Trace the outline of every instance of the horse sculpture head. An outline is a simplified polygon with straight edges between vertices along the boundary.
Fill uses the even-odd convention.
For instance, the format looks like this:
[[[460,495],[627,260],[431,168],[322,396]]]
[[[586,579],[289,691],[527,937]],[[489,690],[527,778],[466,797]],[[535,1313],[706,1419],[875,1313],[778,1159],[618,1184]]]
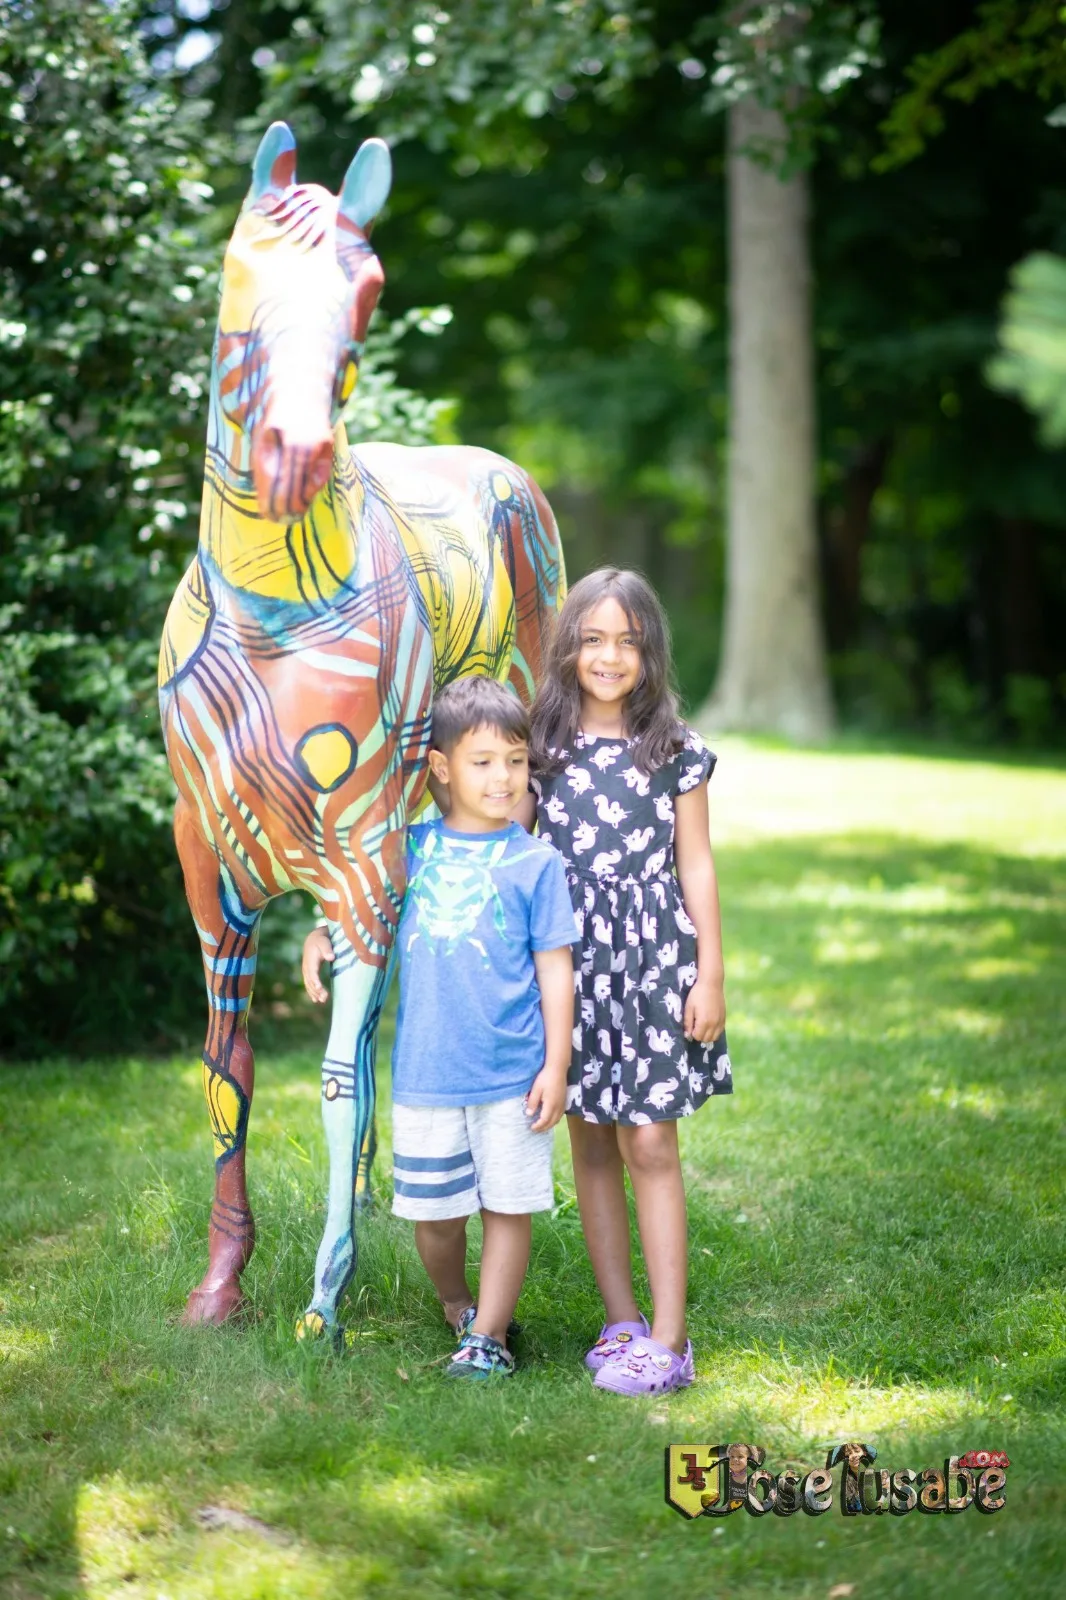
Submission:
[[[219,403],[226,423],[247,438],[258,510],[269,521],[289,523],[301,519],[331,475],[335,427],[355,384],[368,324],[385,279],[367,237],[391,187],[391,163],[388,148],[380,139],[365,140],[349,166],[338,197],[316,185],[297,184],[295,170],[296,141],[287,124],[277,122],[264,135],[254,161],[252,183],[225,255],[216,352]]]

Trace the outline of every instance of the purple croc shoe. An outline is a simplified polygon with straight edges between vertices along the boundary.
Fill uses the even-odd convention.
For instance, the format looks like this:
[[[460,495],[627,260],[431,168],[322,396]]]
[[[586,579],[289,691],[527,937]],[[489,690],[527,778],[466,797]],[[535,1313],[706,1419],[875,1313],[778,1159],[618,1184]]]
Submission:
[[[669,1347],[645,1336],[623,1346],[605,1361],[593,1381],[596,1387],[620,1394],[633,1396],[663,1393],[692,1384],[694,1377],[694,1365],[691,1341],[687,1341],[684,1352],[680,1355]]]
[[[598,1372],[606,1361],[625,1348],[634,1340],[646,1337],[651,1333],[647,1320],[641,1315],[639,1322],[620,1321],[603,1327],[599,1338],[595,1344],[587,1353],[584,1359],[586,1367],[594,1373]]]

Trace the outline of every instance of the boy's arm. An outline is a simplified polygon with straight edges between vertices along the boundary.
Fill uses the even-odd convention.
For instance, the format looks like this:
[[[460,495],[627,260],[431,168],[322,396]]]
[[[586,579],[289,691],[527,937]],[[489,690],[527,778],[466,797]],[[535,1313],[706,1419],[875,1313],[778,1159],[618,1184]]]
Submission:
[[[563,945],[557,948],[532,952],[540,995],[545,1035],[545,1060],[526,1097],[527,1111],[538,1113],[531,1125],[533,1131],[547,1131],[560,1121],[565,1108],[567,1074],[571,1058],[575,995],[571,946]]]
[[[684,1036],[708,1045],[722,1033],[725,1023],[724,970],[718,888],[709,835],[708,783],[704,780],[694,788],[677,795],[675,801],[675,856],[683,903],[696,929],[697,947],[697,979],[686,999],[684,1018]]]

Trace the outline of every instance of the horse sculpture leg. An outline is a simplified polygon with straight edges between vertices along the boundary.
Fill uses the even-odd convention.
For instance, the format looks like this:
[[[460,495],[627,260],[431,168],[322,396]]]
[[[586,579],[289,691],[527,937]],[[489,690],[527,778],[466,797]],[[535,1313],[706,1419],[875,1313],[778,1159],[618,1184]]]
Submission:
[[[359,960],[340,927],[333,923],[329,930],[335,953],[332,978],[332,1023],[322,1071],[322,1111],[330,1162],[326,1224],[316,1260],[313,1300],[296,1327],[298,1336],[337,1329],[337,1307],[357,1265],[354,1214],[368,1194],[367,1182],[376,1140],[374,1129],[376,1036],[378,1021],[387,986],[388,970]],[[357,1193],[357,1177],[363,1178],[362,1193]]]
[[[187,896],[201,942],[209,1005],[209,1022],[203,1057],[203,1084],[211,1122],[215,1154],[215,1190],[209,1230],[209,1266],[203,1281],[190,1293],[183,1319],[186,1323],[221,1323],[241,1306],[240,1276],[255,1247],[254,1221],[248,1205],[245,1174],[245,1141],[254,1083],[254,1058],[247,1034],[248,1009],[253,985],[261,907],[248,906],[212,848],[204,841],[188,808],[180,802],[175,820],[175,832],[185,877]]]

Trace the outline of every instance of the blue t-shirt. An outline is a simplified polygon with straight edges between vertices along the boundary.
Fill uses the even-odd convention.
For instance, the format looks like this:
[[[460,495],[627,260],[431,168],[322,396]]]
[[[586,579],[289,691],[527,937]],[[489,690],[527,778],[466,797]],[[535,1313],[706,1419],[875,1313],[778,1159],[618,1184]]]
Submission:
[[[439,821],[407,827],[408,886],[397,934],[400,968],[400,1005],[392,1063],[394,1102],[405,1105],[474,1105],[525,1095],[543,1064],[545,1037],[532,953],[577,943],[578,935],[562,862],[554,848],[516,825],[483,834],[460,833]]]

